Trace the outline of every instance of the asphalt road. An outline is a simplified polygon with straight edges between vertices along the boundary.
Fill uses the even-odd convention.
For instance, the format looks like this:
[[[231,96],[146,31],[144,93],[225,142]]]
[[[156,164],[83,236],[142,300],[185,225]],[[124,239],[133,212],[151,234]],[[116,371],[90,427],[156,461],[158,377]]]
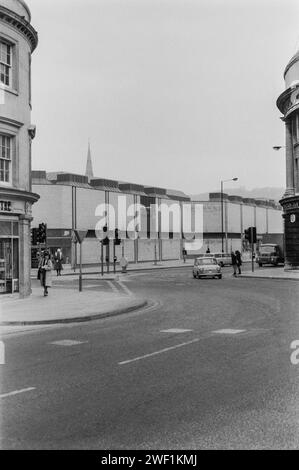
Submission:
[[[299,338],[298,285],[297,281],[286,281],[232,278],[230,271],[226,268],[223,280],[194,280],[190,269],[173,269],[129,275],[123,285],[131,291],[152,300],[151,307],[138,312],[89,323],[50,327],[5,336],[6,364],[1,366],[1,448],[7,449],[210,449],[299,448],[299,366],[291,363],[291,342]],[[99,297],[104,284],[90,279],[86,281],[86,288],[99,289]]]

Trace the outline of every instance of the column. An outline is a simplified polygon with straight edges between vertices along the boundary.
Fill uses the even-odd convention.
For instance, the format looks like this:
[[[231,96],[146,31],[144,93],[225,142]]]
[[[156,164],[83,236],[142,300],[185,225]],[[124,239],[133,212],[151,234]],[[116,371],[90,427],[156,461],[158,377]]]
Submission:
[[[25,216],[20,216],[19,223],[19,293],[20,297],[28,297],[31,293],[31,254],[30,231],[30,225],[31,217]]]
[[[284,196],[285,197],[289,196],[294,195],[294,166],[293,149],[293,145],[291,125],[291,120],[286,120],[285,123],[286,150],[286,190]]]

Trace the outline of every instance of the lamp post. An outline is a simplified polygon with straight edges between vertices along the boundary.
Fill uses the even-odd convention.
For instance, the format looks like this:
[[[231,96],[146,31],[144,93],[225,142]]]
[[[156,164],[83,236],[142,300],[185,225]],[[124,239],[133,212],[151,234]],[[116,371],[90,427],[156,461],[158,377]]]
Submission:
[[[225,180],[221,180],[221,234],[222,250],[222,254],[224,251],[224,220],[223,201],[223,183],[232,181],[236,181],[239,179],[236,177],[231,179]]]
[[[272,149],[276,151],[277,151],[283,148],[287,148],[284,146],[273,146]]]

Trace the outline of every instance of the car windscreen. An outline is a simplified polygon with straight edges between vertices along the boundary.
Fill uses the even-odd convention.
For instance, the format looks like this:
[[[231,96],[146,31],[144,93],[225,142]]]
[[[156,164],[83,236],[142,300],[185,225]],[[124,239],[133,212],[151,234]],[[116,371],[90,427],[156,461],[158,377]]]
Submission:
[[[276,251],[274,246],[262,246],[261,245],[260,250],[261,255],[262,253],[269,254],[275,253],[275,251]]]

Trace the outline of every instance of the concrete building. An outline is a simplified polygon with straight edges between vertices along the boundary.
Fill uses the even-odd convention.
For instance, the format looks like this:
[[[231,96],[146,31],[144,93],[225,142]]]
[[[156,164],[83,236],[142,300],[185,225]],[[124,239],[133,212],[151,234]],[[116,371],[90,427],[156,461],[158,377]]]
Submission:
[[[299,50],[291,59],[287,65],[284,73],[285,85],[285,91],[278,97],[277,106],[283,115],[282,119],[285,124],[285,135],[286,141],[285,145],[286,155],[286,190],[280,202],[284,210],[284,221],[286,261],[285,266],[286,269],[299,269]]]
[[[229,253],[238,249],[244,255],[250,251],[250,247],[244,237],[245,228],[256,227],[257,231],[257,246],[260,243],[264,234],[283,233],[282,210],[280,205],[274,201],[262,199],[245,198],[235,195],[228,195],[223,193],[223,210],[224,228],[223,232],[224,240],[224,252]],[[203,205],[203,247],[201,251],[205,251],[209,248],[211,252],[216,252],[221,253],[222,249],[221,208],[221,193],[209,193],[209,201],[196,201]]]
[[[39,202],[33,207],[34,227],[43,222],[48,224],[48,245],[54,253],[57,248],[62,249],[65,260],[74,265],[78,263],[78,248],[72,239],[72,229],[86,231],[87,235],[82,246],[83,264],[99,264],[101,256],[100,242],[96,235],[96,227],[100,217],[98,207],[102,204],[105,208],[111,205],[116,216],[116,225],[119,229],[120,237],[123,241],[121,245],[115,247],[117,259],[124,253],[129,262],[169,260],[181,259],[183,247],[188,246],[188,254],[203,252],[209,247],[211,252],[221,252],[221,213],[220,194],[211,192],[209,201],[191,201],[189,196],[180,191],[122,182],[100,178],[91,178],[89,182],[87,176],[59,172],[48,174],[44,171],[34,171],[32,177],[34,190],[41,196]],[[281,207],[274,202],[224,195],[225,229],[225,247],[228,252],[235,248],[246,252],[249,248],[244,241],[244,229],[250,226],[256,226],[259,238],[265,233],[282,233]],[[130,237],[133,228],[132,221],[129,227],[124,223],[124,213],[129,213],[130,217],[139,210],[139,204],[144,208],[140,216],[138,236],[135,240]],[[191,213],[199,215],[203,214],[202,223],[196,230],[185,228],[182,214],[189,208]],[[199,240],[204,242],[197,248],[198,240],[193,243],[186,240],[188,232],[195,233]],[[109,252],[103,254],[113,261],[113,251],[111,246]],[[177,210],[181,215],[175,218]],[[167,220],[168,209],[171,215]],[[191,244],[194,250],[190,251]]]
[[[35,128],[31,123],[31,55],[37,45],[38,40],[37,33],[31,25],[31,15],[28,7],[23,0],[1,0],[0,7],[0,293],[19,292],[21,296],[27,296],[31,293],[30,278],[30,223],[32,219],[32,206],[38,199],[38,195],[32,192],[31,181],[31,144],[35,134]]]

